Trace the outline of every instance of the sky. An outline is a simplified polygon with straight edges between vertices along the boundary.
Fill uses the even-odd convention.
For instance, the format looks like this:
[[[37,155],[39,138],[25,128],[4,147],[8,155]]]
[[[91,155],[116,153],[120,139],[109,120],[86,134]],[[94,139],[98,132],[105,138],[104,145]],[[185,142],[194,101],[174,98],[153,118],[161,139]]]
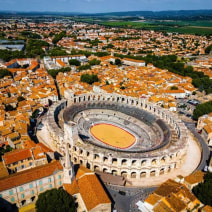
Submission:
[[[185,10],[208,9],[212,9],[212,0],[0,0],[0,10],[19,11],[39,11],[68,12],[80,12],[89,13],[108,12],[131,11],[153,11],[176,10]]]

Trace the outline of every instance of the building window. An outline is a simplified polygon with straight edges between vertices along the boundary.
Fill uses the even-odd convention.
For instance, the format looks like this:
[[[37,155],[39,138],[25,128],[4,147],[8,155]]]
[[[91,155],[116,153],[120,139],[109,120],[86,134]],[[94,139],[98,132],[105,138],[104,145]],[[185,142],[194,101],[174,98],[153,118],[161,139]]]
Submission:
[[[34,191],[32,189],[31,194],[34,195]]]
[[[42,181],[39,181],[39,185],[42,185]]]
[[[41,193],[43,191],[43,187],[41,187],[40,189]]]
[[[60,186],[62,184],[60,180],[59,183]]]
[[[8,192],[10,193],[8,194],[13,195],[13,191],[12,190]]]
[[[31,162],[30,161],[29,166],[32,166],[34,164]]]
[[[58,175],[58,179],[61,179],[61,175]]]
[[[14,202],[15,200],[13,196],[11,199],[11,202]]]
[[[30,184],[29,187],[32,188],[33,188],[33,184]]]
[[[25,165],[21,165],[21,169],[24,169],[25,167]]]
[[[52,184],[49,184],[49,188],[52,188]]]
[[[2,194],[0,194],[0,198],[2,198]]]
[[[24,194],[21,194],[21,198],[24,198]]]
[[[51,178],[49,178],[48,180],[49,184],[51,182]]]
[[[23,187],[20,187],[20,192],[23,192]]]

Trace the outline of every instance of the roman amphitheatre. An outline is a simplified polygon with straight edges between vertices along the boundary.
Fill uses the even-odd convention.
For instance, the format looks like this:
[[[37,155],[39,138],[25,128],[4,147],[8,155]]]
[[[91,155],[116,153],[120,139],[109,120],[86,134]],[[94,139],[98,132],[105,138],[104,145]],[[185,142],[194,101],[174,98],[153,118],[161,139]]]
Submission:
[[[40,132],[41,137],[55,150],[63,154],[67,145],[70,153],[71,159],[74,164],[80,164],[94,171],[107,173],[116,176],[121,176],[137,185],[143,185],[142,183],[150,184],[157,179],[164,179],[175,176],[179,174],[189,174],[196,169],[200,161],[201,153],[196,143],[189,135],[188,130],[177,115],[165,109],[148,102],[146,99],[123,96],[115,94],[83,94],[76,96],[70,92],[66,92],[65,99],[50,107],[47,117],[44,123],[46,132]],[[197,153],[194,160],[192,153]],[[45,134],[49,135],[45,138],[43,135]]]

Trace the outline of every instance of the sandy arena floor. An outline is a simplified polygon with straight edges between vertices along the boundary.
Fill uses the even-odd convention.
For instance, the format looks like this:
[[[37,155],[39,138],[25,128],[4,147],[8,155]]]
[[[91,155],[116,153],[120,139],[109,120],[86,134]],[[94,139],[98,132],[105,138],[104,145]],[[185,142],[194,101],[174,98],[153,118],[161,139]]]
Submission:
[[[97,124],[91,127],[90,131],[93,136],[99,141],[116,148],[124,149],[128,148],[134,144],[136,140],[135,136],[123,129],[117,126],[110,124],[103,123],[101,124]]]

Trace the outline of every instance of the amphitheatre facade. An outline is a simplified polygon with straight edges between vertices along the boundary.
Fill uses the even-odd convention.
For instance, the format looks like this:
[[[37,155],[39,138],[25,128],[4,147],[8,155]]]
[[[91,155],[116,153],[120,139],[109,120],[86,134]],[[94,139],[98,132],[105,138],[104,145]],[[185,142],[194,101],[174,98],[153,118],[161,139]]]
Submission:
[[[188,140],[187,133],[187,129],[177,115],[172,113],[167,110],[148,102],[144,99],[114,94],[100,94],[96,93],[90,94],[83,94],[76,96],[72,93],[67,91],[64,97],[68,100],[63,100],[50,107],[47,118],[47,128],[56,148],[63,154],[67,144],[70,152],[72,162],[75,164],[81,164],[94,171],[98,171],[120,176],[130,179],[133,178],[139,179],[162,175],[173,171],[182,165],[187,152]]]

